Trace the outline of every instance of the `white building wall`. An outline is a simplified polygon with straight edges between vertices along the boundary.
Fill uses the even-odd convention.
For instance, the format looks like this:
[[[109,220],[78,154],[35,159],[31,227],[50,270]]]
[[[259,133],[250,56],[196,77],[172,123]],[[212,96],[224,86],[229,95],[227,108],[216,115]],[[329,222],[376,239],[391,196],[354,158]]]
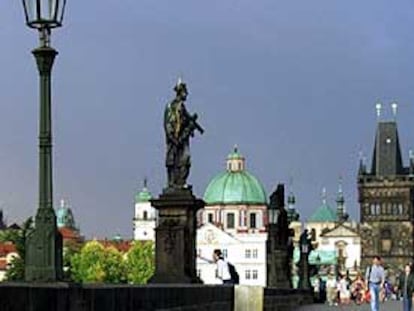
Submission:
[[[146,240],[155,241],[155,236],[156,220],[157,214],[156,209],[152,207],[150,202],[135,203],[134,231],[134,240]]]
[[[345,243],[344,255],[346,258],[345,265],[346,269],[353,270],[355,262],[356,261],[358,267],[360,266],[361,250],[361,244],[360,237],[326,237],[322,239],[319,245],[318,249],[325,250],[338,250],[337,243]]]
[[[225,259],[234,265],[240,277],[240,284],[245,285],[255,285],[266,286],[266,241],[267,233],[253,234],[238,234],[232,235],[223,231],[211,224],[207,224],[197,230],[197,272],[205,284],[220,284],[222,280],[216,279],[216,264],[212,262],[212,255],[214,250],[218,249],[222,250]]]

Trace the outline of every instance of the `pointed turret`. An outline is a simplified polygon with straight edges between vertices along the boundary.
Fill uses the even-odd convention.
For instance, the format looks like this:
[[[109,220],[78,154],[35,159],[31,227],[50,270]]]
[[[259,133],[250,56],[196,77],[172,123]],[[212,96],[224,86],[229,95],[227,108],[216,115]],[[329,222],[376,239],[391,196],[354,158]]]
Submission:
[[[360,151],[359,156],[359,162],[358,175],[363,175],[367,173],[366,166],[366,158],[363,153],[364,152]]]
[[[337,206],[337,219],[339,222],[346,221],[348,218],[349,217],[345,210],[345,200],[342,187],[342,178],[341,176],[339,180],[338,191],[336,200]]]

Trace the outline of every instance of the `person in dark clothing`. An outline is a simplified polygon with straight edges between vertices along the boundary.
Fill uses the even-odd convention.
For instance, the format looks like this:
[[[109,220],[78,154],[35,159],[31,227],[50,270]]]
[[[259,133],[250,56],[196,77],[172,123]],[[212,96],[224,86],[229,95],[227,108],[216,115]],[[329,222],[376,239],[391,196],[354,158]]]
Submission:
[[[403,311],[411,311],[412,309],[412,304],[414,289],[414,275],[411,270],[411,266],[410,264],[406,264],[404,273],[401,274],[399,280],[399,289],[401,293],[401,295],[403,299]]]

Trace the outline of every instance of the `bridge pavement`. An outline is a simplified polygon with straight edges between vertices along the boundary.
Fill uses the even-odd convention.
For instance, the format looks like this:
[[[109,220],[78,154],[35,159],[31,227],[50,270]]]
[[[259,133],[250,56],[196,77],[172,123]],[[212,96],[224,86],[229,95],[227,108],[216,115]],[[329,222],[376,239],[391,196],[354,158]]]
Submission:
[[[358,305],[352,304],[345,306],[341,305],[337,306],[329,306],[326,304],[316,304],[308,306],[303,306],[295,311],[371,311],[369,304]],[[388,301],[380,304],[380,311],[402,311],[402,301]]]

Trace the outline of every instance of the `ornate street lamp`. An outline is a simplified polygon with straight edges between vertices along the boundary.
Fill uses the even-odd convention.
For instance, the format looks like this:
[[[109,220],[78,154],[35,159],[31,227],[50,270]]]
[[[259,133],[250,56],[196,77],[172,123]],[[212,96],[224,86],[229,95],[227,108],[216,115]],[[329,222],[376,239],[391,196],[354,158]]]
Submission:
[[[32,51],[36,61],[40,77],[40,111],[39,134],[39,204],[35,219],[35,228],[31,231],[26,239],[25,256],[25,277],[26,281],[46,282],[59,280],[62,276],[62,238],[57,229],[55,213],[53,207],[52,157],[51,86],[51,71],[57,51],[50,46],[51,29],[61,27],[65,8],[66,0],[22,0],[27,25],[38,30],[40,38],[40,46]]]
[[[277,205],[275,204],[270,204],[268,208],[268,216],[269,224],[272,225],[276,225],[278,221],[278,217],[280,212]]]

